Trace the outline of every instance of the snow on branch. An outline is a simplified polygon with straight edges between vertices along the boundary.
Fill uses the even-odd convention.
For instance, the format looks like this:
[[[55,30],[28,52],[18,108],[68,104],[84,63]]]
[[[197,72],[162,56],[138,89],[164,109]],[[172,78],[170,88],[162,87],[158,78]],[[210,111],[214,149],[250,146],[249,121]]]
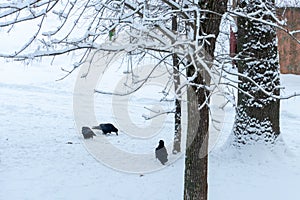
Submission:
[[[6,17],[11,18],[14,14],[18,16],[14,18],[9,20],[5,20],[2,22],[0,21],[0,27],[4,27],[14,25],[21,22],[28,21],[38,18],[45,15],[55,7],[58,2],[57,0],[51,0],[49,1],[44,1],[42,2],[38,1],[33,1],[29,3],[13,4],[9,4],[1,5],[0,3],[0,20],[1,20],[5,19]],[[39,9],[42,8],[41,10]]]
[[[263,3],[262,2],[261,7],[264,8],[255,12],[249,13],[245,13],[245,12],[238,9],[232,9],[228,10],[228,13],[235,17],[241,17],[249,19],[252,21],[254,21],[274,27],[286,33],[294,40],[298,43],[300,44],[300,39],[296,37],[296,34],[299,33],[299,30],[289,30],[289,29],[285,27],[286,23],[285,19],[281,19],[277,16],[276,16],[275,12],[271,10]],[[265,19],[264,16],[272,17],[270,18],[273,20],[267,19],[269,18]]]
[[[7,28],[29,22],[38,21],[38,29],[34,30],[30,38],[26,38],[20,48],[12,52],[0,52],[0,57],[11,58],[18,60],[24,60],[45,57],[53,57],[77,51],[84,51],[84,55],[74,61],[72,70],[64,70],[68,75],[86,60],[91,50],[101,50],[113,53],[122,52],[136,54],[140,56],[148,55],[155,60],[158,66],[162,63],[167,63],[170,55],[177,54],[183,67],[182,71],[193,67],[193,73],[189,78],[183,73],[179,73],[185,80],[178,88],[178,92],[187,86],[205,87],[209,91],[217,90],[223,76],[216,76],[211,65],[212,61],[203,54],[204,45],[210,45],[209,41],[217,36],[213,34],[203,32],[202,24],[208,15],[220,17],[221,13],[202,8],[195,1],[176,1],[172,0],[152,1],[120,0],[122,1],[107,0],[103,1],[93,0],[29,0],[16,3],[10,3],[0,4],[0,27]],[[264,7],[265,14],[271,16],[276,22],[256,17],[261,11],[246,14],[239,10],[229,10],[227,14],[234,16],[250,18],[250,20],[273,26],[288,33],[296,40],[300,42],[295,36],[300,31],[296,30],[291,31],[284,28],[284,21],[278,19],[272,11]],[[104,91],[95,90],[96,93],[115,95],[127,95],[136,91],[143,86],[151,74],[140,82],[131,92],[116,94]],[[205,77],[206,85],[193,85],[192,83],[201,72]],[[177,19],[177,30],[172,30],[172,19],[175,15]],[[252,80],[265,94],[275,98],[280,98],[266,91]],[[241,73],[236,75],[243,76]]]
[[[264,88],[255,81],[247,76],[247,75],[242,74],[238,72],[232,72],[228,70],[224,69],[224,73],[225,72],[228,74],[244,78],[245,79],[246,79],[256,86],[258,89],[259,90],[263,92],[263,93],[269,97],[276,99],[284,100],[292,98],[298,96],[300,96],[300,93],[296,93],[296,92],[293,94],[285,96],[281,96],[275,95],[271,92],[266,91]],[[254,98],[251,94],[245,91],[243,91],[239,88],[236,88],[240,91],[248,96],[252,98]],[[233,86],[235,85],[230,85]]]
[[[150,111],[151,112],[155,114],[153,114],[148,116],[148,115],[143,114],[142,117],[146,120],[150,120],[162,115],[170,114],[174,114],[175,112],[175,110],[162,111],[160,110],[154,110],[147,107],[144,107],[145,109]]]

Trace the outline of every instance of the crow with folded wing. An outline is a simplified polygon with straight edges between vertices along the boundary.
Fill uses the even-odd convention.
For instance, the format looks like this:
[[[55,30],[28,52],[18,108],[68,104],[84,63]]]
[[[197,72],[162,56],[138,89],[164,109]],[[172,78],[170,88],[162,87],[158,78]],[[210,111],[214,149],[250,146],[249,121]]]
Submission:
[[[92,137],[97,135],[89,128],[89,127],[82,127],[82,132],[84,139],[94,138]]]
[[[164,165],[168,160],[168,154],[166,149],[164,145],[164,141],[162,140],[160,140],[159,143],[158,147],[155,150],[155,155],[158,160]]]

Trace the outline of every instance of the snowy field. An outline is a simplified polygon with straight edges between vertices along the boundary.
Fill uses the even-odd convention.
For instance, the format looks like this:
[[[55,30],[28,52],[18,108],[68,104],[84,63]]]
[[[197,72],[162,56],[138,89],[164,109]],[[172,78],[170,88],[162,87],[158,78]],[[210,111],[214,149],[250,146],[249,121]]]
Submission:
[[[81,136],[77,131],[73,113],[73,93],[77,72],[61,82],[54,81],[64,74],[57,68],[40,64],[35,64],[29,67],[14,63],[6,63],[2,61],[0,67],[0,200],[32,200],[75,199],[100,200],[104,199],[113,200],[181,200],[183,195],[183,181],[184,161],[183,157],[164,168],[150,173],[134,173],[122,172],[106,166],[95,159],[86,149]],[[227,107],[225,121],[222,131],[217,143],[210,153],[209,160],[209,200],[221,200],[225,199],[234,200],[284,200],[291,200],[298,199],[300,195],[299,187],[300,173],[300,139],[298,131],[300,126],[300,97],[290,99],[281,102],[281,140],[276,147],[271,149],[263,146],[243,148],[239,150],[227,145],[233,122],[234,113],[232,107]],[[294,92],[300,92],[300,77],[292,75],[281,75],[282,83],[286,88],[282,94],[290,94]],[[136,146],[139,152],[143,150],[147,152],[156,146],[156,142],[151,142],[143,149],[136,143],[127,140],[123,143],[121,135],[117,137],[110,136],[110,140],[116,139],[122,148],[127,148],[134,151]],[[172,123],[167,123],[166,130],[172,129]],[[149,162],[159,165],[153,157]],[[145,100],[144,96],[141,101]]]
[[[105,136],[99,135],[93,140],[84,143],[74,116],[73,93],[78,71],[62,81],[55,81],[64,75],[60,68],[71,63],[71,60],[58,60],[55,66],[49,66],[47,60],[27,66],[17,63],[7,63],[0,58],[0,200],[135,200],[181,200],[183,195],[184,156],[169,159],[171,163],[162,169],[158,161],[154,159],[154,149],[157,145],[159,139],[171,140],[173,125],[171,115],[164,119],[164,126],[148,140],[139,140],[124,134],[126,123],[117,125],[123,126],[119,136],[112,135],[105,138],[111,143],[124,151],[140,154],[146,154],[144,164],[155,170],[147,173],[139,173],[125,172],[114,166],[108,167],[107,163],[103,163],[91,152],[87,143],[100,142]],[[300,137],[298,131],[300,127],[300,97],[281,101],[281,136],[277,146],[270,148],[258,145],[237,149],[229,145],[231,131],[234,118],[234,109],[229,106],[225,108],[225,118],[221,133],[209,155],[209,200],[298,200],[300,195]],[[112,108],[119,106],[108,101],[104,95],[95,95],[95,108],[97,121],[114,121],[124,122],[128,117],[136,122],[136,126],[142,128],[146,133],[150,121],[144,121],[142,116],[145,111],[144,104],[157,104],[150,93],[137,93],[130,101],[128,115],[116,118],[111,116]],[[26,25],[23,31],[1,36],[1,49],[15,51],[20,43],[17,39],[20,32],[25,39],[30,34]],[[285,88],[281,95],[288,95],[295,92],[300,93],[300,76],[290,75],[281,75],[281,83]],[[278,5],[299,5],[299,0],[277,0]],[[103,79],[108,87],[117,84],[108,76]],[[111,154],[111,160],[118,161],[118,155]],[[125,160],[135,166],[135,159]],[[146,89],[156,91],[156,87]]]

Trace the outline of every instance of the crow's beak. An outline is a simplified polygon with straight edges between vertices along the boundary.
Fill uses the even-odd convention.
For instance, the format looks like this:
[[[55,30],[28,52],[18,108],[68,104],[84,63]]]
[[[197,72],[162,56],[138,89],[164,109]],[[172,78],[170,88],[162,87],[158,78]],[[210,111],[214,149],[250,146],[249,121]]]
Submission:
[[[92,129],[97,129],[101,130],[100,126],[93,126]]]

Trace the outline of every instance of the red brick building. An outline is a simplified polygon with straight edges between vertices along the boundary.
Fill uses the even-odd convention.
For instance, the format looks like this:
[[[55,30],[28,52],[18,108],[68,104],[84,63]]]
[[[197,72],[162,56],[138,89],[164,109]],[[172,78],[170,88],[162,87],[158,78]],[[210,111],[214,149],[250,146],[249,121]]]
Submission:
[[[277,34],[278,38],[278,49],[279,53],[280,69],[281,73],[286,74],[286,73],[295,74],[300,74],[300,44],[294,39],[284,31],[278,30]],[[291,31],[296,30],[300,30],[300,8],[278,8],[278,16],[282,19],[287,19],[287,24],[285,28]],[[300,32],[294,35],[298,40],[300,40]]]

